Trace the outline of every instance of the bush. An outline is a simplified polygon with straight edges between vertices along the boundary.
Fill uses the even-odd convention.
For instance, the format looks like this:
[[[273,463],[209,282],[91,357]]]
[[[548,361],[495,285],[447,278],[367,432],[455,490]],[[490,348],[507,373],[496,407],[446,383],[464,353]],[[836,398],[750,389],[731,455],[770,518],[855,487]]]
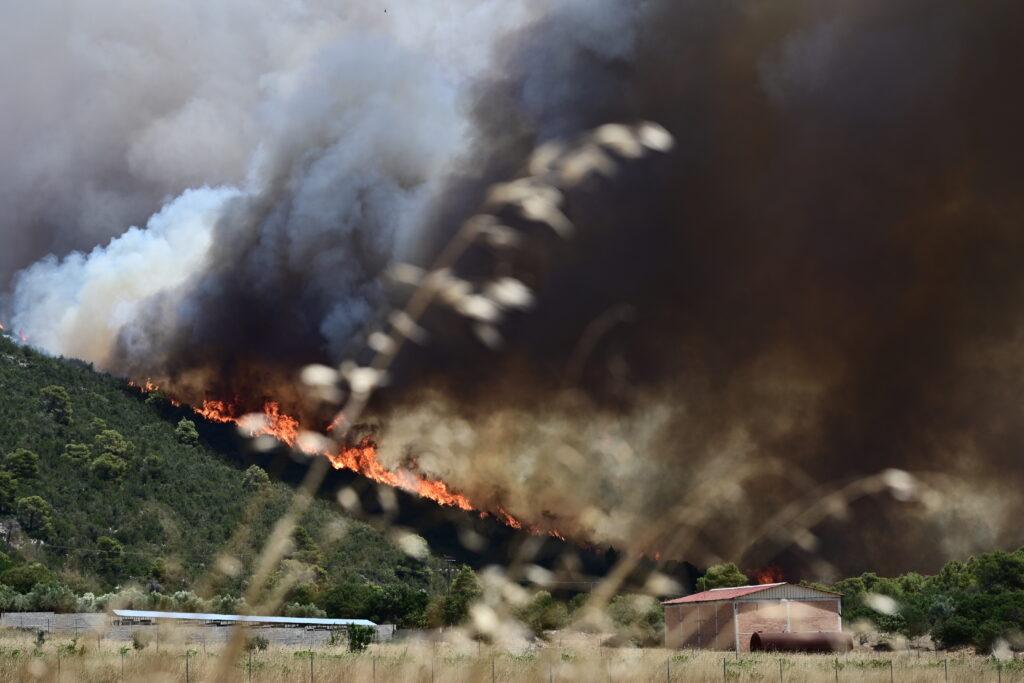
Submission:
[[[50,611],[58,613],[70,613],[76,610],[78,599],[74,592],[67,586],[62,583],[51,582],[38,584],[33,588],[30,597],[34,611]]]
[[[102,611],[94,594],[90,592],[87,592],[78,598],[76,605],[75,611],[81,613],[90,613]]]
[[[568,621],[568,609],[565,604],[557,601],[546,591],[539,591],[530,601],[519,615],[521,620],[532,630],[535,635],[542,635],[544,631],[558,629],[564,627]]]
[[[13,588],[5,584],[0,584],[0,612],[5,612],[20,611],[16,609],[17,604],[17,600],[20,596]]]
[[[321,609],[313,604],[308,604],[288,603],[283,610],[283,616],[301,618],[326,618],[327,614],[325,610]]]
[[[373,640],[375,635],[375,629],[371,626],[366,626],[354,624],[347,626],[349,650],[353,652],[360,652],[366,650],[369,645]]]
[[[152,641],[153,637],[149,632],[137,630],[132,632],[131,639],[133,648],[138,651],[145,649]]]
[[[266,637],[259,635],[255,635],[247,638],[244,646],[245,652],[264,651],[269,647],[269,642]]]

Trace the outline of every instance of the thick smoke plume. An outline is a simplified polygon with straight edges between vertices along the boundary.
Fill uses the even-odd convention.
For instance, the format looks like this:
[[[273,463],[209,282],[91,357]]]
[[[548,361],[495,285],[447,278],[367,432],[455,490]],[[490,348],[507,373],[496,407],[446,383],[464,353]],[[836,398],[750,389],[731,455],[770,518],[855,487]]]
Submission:
[[[737,554],[807,566],[807,557],[826,557],[846,569],[928,569],[945,556],[1024,541],[1007,522],[1015,500],[989,487],[1019,483],[1022,310],[1018,298],[1024,284],[1020,51],[1016,34],[1024,12],[1017,2],[836,1],[523,2],[317,4],[105,4],[102,11],[4,8],[5,63],[34,64],[35,75],[0,74],[15,106],[1,113],[2,279],[12,281],[6,311],[35,344],[140,378],[157,377],[190,399],[279,396],[305,362],[338,360],[387,300],[377,275],[394,259],[427,259],[481,203],[488,184],[517,175],[534,147],[610,121],[656,120],[677,138],[671,158],[623,168],[615,179],[571,193],[565,207],[579,235],[525,256],[512,265],[537,292],[538,308],[504,329],[509,345],[498,354],[483,349],[442,313],[427,319],[434,343],[405,356],[375,410],[382,458],[441,478],[476,501],[585,539],[624,545],[683,504],[690,510],[686,542],[666,531],[646,550],[706,559]],[[924,482],[912,505],[895,506],[873,492],[813,522],[815,533],[771,538],[759,528],[775,514],[785,528],[787,505],[888,468],[911,470]],[[934,529],[943,541],[923,548],[900,539]],[[467,277],[488,268],[487,255],[463,265]],[[885,489],[907,499],[904,483],[889,477]],[[41,44],[59,44],[64,53],[37,53]]]

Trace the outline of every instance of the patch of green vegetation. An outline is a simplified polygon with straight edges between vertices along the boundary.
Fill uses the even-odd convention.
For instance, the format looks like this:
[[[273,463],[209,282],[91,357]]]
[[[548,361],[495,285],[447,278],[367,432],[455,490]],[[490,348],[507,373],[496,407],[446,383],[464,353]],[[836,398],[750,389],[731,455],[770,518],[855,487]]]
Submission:
[[[45,356],[0,334],[0,523],[7,531],[0,542],[0,610],[53,609],[57,611],[104,609],[117,596],[139,607],[229,611],[237,607],[255,560],[273,525],[289,506],[294,493],[288,485],[273,481],[261,467],[248,464],[221,426],[207,424],[185,407],[176,408],[155,392],[147,394],[116,377],[96,372],[88,364]],[[274,585],[290,575],[301,577],[287,595],[285,610],[292,614],[365,618],[408,626],[422,625],[428,600],[442,598],[443,581],[436,558],[413,559],[371,526],[346,518],[325,501],[316,501],[294,534],[294,551],[273,576]],[[236,569],[197,596],[192,591],[226,551]],[[466,606],[454,603],[452,607],[460,618]],[[245,524],[249,533],[232,536]]]

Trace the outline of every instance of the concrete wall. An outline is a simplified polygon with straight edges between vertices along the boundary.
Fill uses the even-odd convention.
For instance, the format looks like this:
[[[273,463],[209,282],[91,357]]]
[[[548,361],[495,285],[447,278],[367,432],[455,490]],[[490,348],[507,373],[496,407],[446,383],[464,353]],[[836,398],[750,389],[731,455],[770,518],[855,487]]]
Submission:
[[[99,638],[116,641],[131,641],[133,632],[147,633],[155,643],[159,632],[164,640],[176,640],[198,645],[225,643],[234,629],[228,626],[206,626],[196,623],[178,623],[164,621],[159,625],[122,624],[102,613],[56,614],[49,612],[34,612],[30,613],[5,613],[0,616],[0,628],[14,629],[34,632],[40,630],[56,634],[71,636],[78,635],[85,639]],[[322,647],[327,645],[331,632],[323,629],[257,626],[251,628],[251,634],[265,637],[273,645],[289,647]],[[394,636],[395,625],[377,625],[375,642],[388,642]]]

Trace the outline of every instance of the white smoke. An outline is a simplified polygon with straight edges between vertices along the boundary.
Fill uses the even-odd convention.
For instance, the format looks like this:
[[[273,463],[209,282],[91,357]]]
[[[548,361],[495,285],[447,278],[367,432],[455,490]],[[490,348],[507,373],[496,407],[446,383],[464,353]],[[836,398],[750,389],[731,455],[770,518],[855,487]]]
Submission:
[[[131,336],[131,323],[154,295],[173,319],[202,307],[167,307],[185,295],[175,289],[220,288],[224,283],[200,275],[213,258],[225,258],[225,241],[247,242],[253,281],[272,280],[281,268],[309,272],[308,296],[331,299],[319,327],[329,343],[338,346],[367,313],[365,255],[350,254],[353,241],[385,260],[412,237],[442,182],[474,142],[470,123],[470,87],[488,74],[496,45],[556,9],[562,14],[575,8],[605,28],[616,4],[532,0],[359,2],[234,0],[217,3],[159,0],[142,5],[124,0],[88,4],[6,3],[0,9],[0,63],[31,64],[31,71],[0,71],[0,86],[10,104],[0,111],[0,230],[5,247],[0,258],[0,287],[29,262],[42,259],[16,276],[5,307],[33,343],[52,352],[79,357],[110,367],[111,346]],[[242,198],[263,213],[234,218],[212,238],[210,228],[223,220],[228,197]],[[629,31],[622,31],[619,43],[606,36],[608,54],[622,53]]]
[[[211,244],[213,227],[227,201],[240,194],[232,188],[202,188],[185,192],[148,221],[145,231],[135,226],[103,247],[96,247],[90,254],[74,253],[62,260],[47,256],[18,275],[15,299],[17,329],[29,331],[33,344],[78,358],[103,359],[122,326],[128,325],[139,316],[138,306],[151,296],[178,287],[204,262]]]

